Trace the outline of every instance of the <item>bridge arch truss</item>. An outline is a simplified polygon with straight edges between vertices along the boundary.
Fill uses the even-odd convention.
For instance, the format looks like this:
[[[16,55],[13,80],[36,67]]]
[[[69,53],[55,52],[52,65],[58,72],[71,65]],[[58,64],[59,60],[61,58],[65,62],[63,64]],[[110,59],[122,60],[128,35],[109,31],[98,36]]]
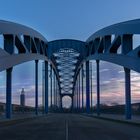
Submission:
[[[98,31],[89,37],[85,42],[77,40],[68,39],[64,39],[56,40],[48,42],[40,33],[26,26],[15,23],[4,21],[0,21],[0,35],[2,36],[4,44],[3,43],[3,48],[4,49],[0,48],[0,71],[6,70],[6,117],[11,119],[11,111],[12,79],[12,70],[14,66],[27,61],[35,60],[35,104],[36,114],[38,114],[38,64],[39,60],[43,60],[44,62],[44,109],[47,114],[48,110],[48,91],[51,92],[51,100],[53,99],[52,90],[54,90],[54,96],[55,100],[54,104],[57,106],[62,107],[62,97],[69,95],[72,99],[72,108],[80,109],[80,100],[83,108],[83,94],[84,82],[83,78],[86,77],[86,112],[90,114],[90,65],[89,60],[96,60],[97,94],[97,114],[100,115],[100,71],[99,73],[100,65],[100,61],[105,61],[113,63],[121,66],[124,68],[125,76],[125,106],[126,114],[125,112],[126,119],[131,119],[131,82],[130,78],[131,70],[138,72],[140,72],[140,45],[133,49],[133,36],[140,33],[140,20],[137,19],[116,24],[109,26]],[[51,80],[51,85],[50,91],[48,89],[48,80],[49,76]],[[84,75],[84,64],[86,73]],[[47,68],[50,67],[50,70]],[[80,89],[81,86],[82,92]]]

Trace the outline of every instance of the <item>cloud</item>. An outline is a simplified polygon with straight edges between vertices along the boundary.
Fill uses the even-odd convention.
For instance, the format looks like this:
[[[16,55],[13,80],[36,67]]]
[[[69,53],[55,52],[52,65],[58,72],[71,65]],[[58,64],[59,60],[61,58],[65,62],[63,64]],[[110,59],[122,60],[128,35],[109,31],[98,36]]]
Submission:
[[[108,72],[110,70],[108,69],[100,69],[100,73],[104,72]]]

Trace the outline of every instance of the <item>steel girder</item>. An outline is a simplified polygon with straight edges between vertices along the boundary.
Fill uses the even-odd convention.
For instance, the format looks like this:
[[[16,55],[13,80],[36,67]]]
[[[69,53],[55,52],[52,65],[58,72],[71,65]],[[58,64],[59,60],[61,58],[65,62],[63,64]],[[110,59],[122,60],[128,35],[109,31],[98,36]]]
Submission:
[[[59,75],[59,80],[61,87],[62,94],[68,94],[68,93],[72,94],[73,93],[72,89],[73,90],[74,77],[77,65],[80,59],[86,57],[87,53],[86,45],[85,43],[80,41],[74,40],[62,39],[64,40],[58,40],[49,42],[48,45],[49,46],[48,49],[49,55],[48,55],[50,59],[56,59],[52,61],[55,61],[56,67],[58,71]]]
[[[62,48],[64,49],[60,49],[58,52],[54,53],[55,59],[56,59],[55,61],[57,64],[57,68],[59,71],[59,75],[61,83],[60,82],[61,88],[61,93],[64,94],[72,94],[72,92],[73,82],[71,82],[71,80],[73,81],[73,78],[74,74],[73,70],[75,69],[75,65],[77,62],[77,58],[79,55],[79,53],[72,49],[66,48]],[[60,61],[57,61],[58,60]]]

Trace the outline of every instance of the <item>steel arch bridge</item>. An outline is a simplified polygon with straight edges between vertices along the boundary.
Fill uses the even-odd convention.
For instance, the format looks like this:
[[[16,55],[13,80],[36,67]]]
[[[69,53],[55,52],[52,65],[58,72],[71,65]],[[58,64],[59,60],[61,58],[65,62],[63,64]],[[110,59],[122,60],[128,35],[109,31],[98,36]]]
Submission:
[[[48,113],[48,95],[51,91],[51,106],[52,104],[52,90],[54,90],[54,104],[62,109],[62,98],[67,95],[71,97],[72,101],[72,108],[80,109],[80,100],[83,108],[83,83],[84,85],[83,77],[86,77],[86,112],[90,114],[90,77],[89,60],[96,60],[97,94],[97,114],[100,115],[100,66],[100,61],[105,61],[113,63],[121,66],[124,68],[125,76],[125,113],[126,119],[131,119],[131,82],[130,78],[131,70],[138,72],[140,72],[140,45],[133,49],[133,35],[140,34],[140,19],[135,20],[127,21],[109,26],[98,31],[89,37],[85,42],[78,40],[64,39],[51,41],[49,42],[38,32],[26,26],[11,22],[5,21],[0,20],[0,36],[2,37],[3,45],[0,49],[0,71],[6,70],[6,118],[11,118],[12,108],[11,110],[12,87],[12,71],[15,66],[22,63],[33,60],[35,61],[35,111],[38,115],[38,66],[39,60],[44,60],[44,109],[45,113]],[[49,84],[48,83],[49,77],[51,77],[50,87],[51,87],[49,92],[48,88]],[[84,71],[83,65],[85,66],[86,75],[82,72]],[[80,93],[80,86],[82,87],[82,91]]]

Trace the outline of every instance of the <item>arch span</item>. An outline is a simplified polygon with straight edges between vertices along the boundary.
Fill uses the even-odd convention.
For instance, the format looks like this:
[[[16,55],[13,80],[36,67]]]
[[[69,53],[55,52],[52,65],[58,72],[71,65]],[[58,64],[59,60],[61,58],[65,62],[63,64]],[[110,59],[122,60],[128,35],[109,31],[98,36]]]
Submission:
[[[131,118],[131,101],[130,78],[131,70],[135,71],[140,72],[140,47],[133,48],[133,35],[140,34],[140,19],[137,19],[116,24],[109,26],[98,31],[88,38],[85,42],[77,40],[68,39],[64,39],[56,40],[48,42],[40,33],[26,26],[11,22],[4,21],[0,20],[0,34],[2,35],[4,44],[3,46],[4,50],[0,49],[0,71],[6,70],[7,74],[7,91],[6,89],[7,100],[6,109],[7,113],[7,117],[10,117],[11,109],[11,97],[12,75],[12,67],[21,63],[33,60],[35,60],[36,80],[35,84],[36,90],[36,115],[38,111],[38,60],[44,60],[45,66],[44,65],[45,79],[45,109],[47,114],[48,108],[48,62],[52,63],[51,64],[51,73],[53,69],[56,76],[56,80],[54,79],[54,91],[57,91],[57,96],[62,97],[71,93],[72,100],[76,102],[74,94],[77,94],[77,101],[80,100],[80,88],[81,82],[78,82],[82,79],[79,76],[84,62],[86,62],[85,66],[86,74],[86,109],[88,114],[90,111],[90,87],[89,80],[90,76],[89,61],[93,59],[96,60],[97,68],[97,104],[98,116],[100,113],[100,81],[99,64],[100,60],[106,61],[120,65],[124,67],[125,75],[126,113],[126,118],[129,119]],[[77,109],[81,108],[77,103]],[[80,86],[76,89],[75,86]],[[58,83],[57,87],[55,83]],[[73,102],[72,105],[76,105]],[[82,84],[83,87],[83,81]],[[57,97],[56,100],[57,103]]]

